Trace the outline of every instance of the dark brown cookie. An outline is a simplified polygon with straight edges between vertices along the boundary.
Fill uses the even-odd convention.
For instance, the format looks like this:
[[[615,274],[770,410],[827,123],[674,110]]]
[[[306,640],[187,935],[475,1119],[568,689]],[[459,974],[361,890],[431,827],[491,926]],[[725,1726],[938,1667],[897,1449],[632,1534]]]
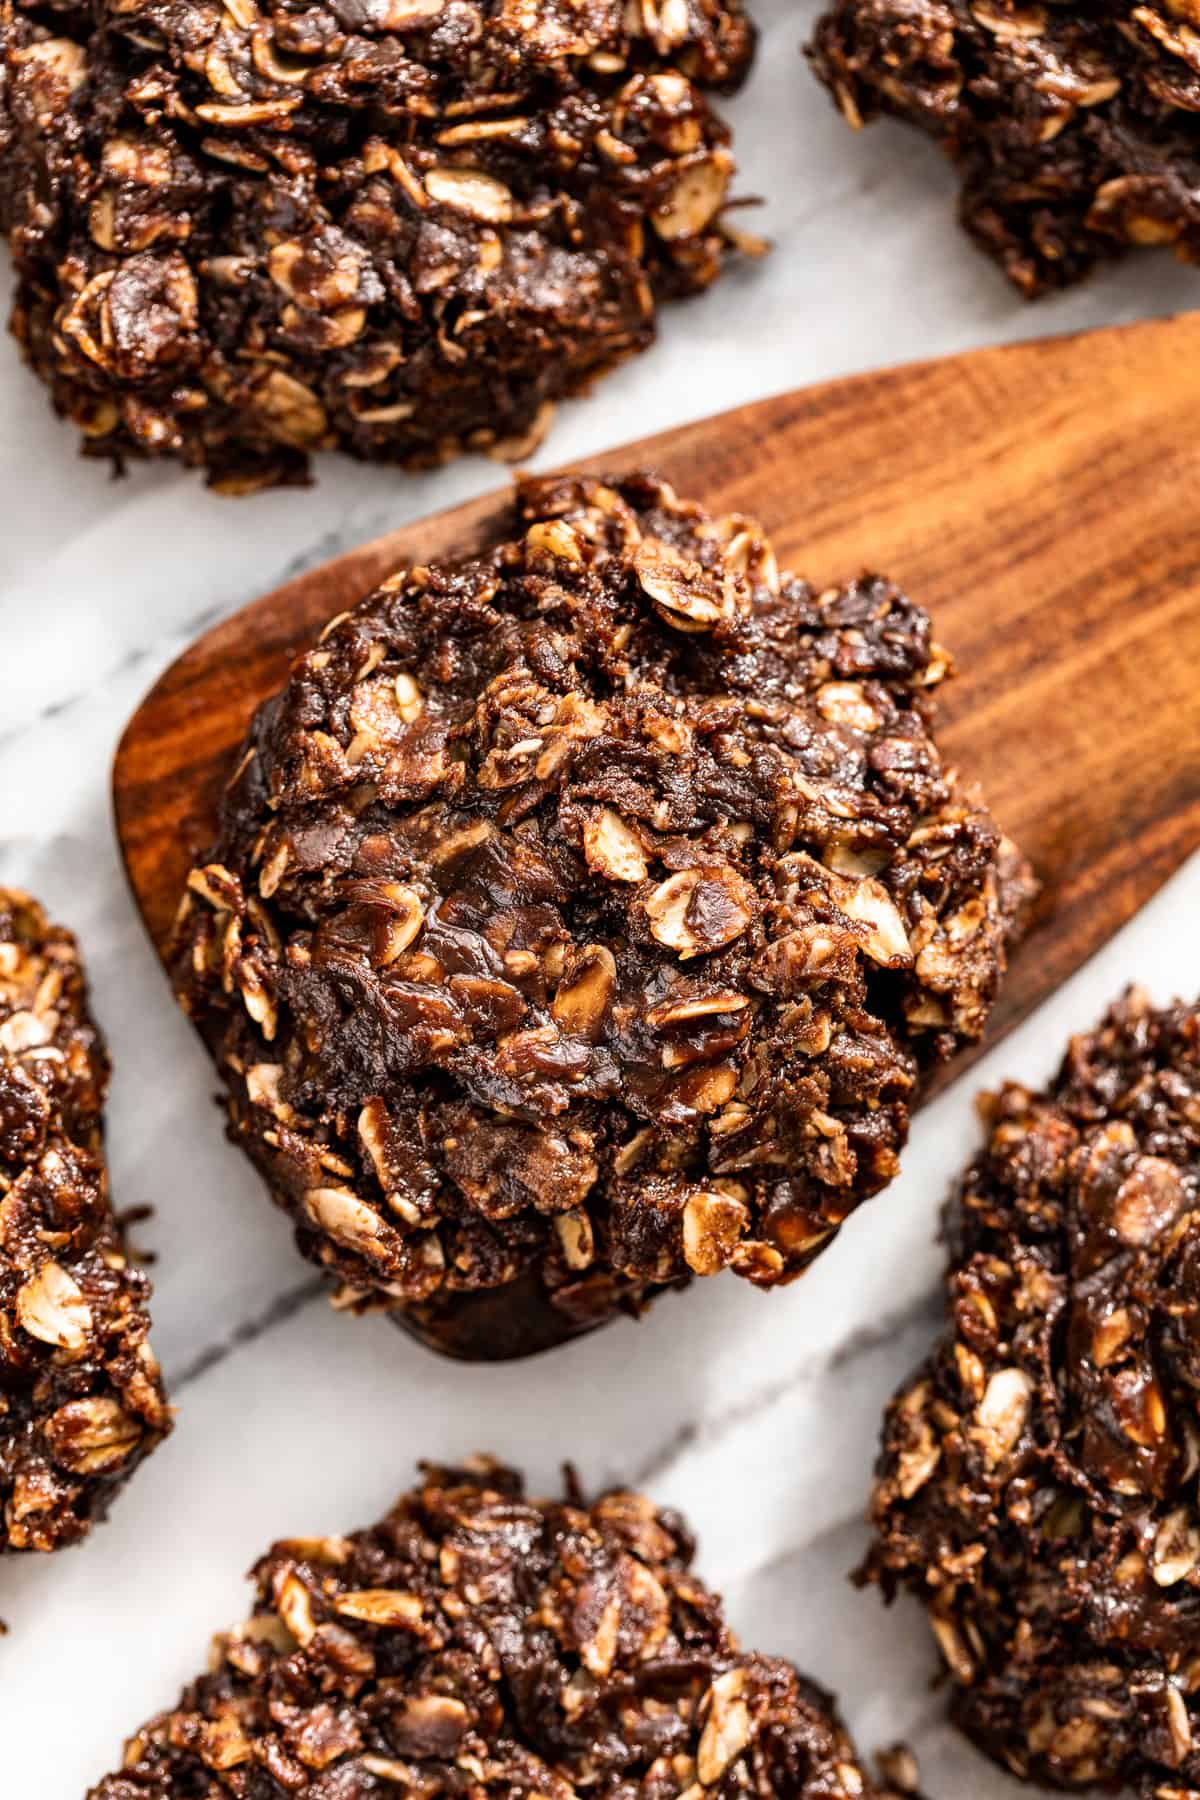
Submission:
[[[209,1671],[185,1691],[177,1708],[146,1724],[127,1744],[123,1772],[102,1780],[90,1800],[176,1800],[202,1795],[240,1800],[390,1800],[393,1795],[505,1795],[514,1800],[571,1800],[580,1792],[605,1800],[737,1800],[749,1793],[786,1800],[899,1800],[899,1789],[878,1787],[862,1766],[828,1696],[782,1660],[740,1651],[716,1600],[690,1571],[693,1545],[681,1520],[637,1494],[617,1490],[588,1506],[574,1491],[562,1502],[529,1501],[514,1472],[482,1459],[461,1470],[426,1469],[422,1487],[403,1497],[377,1526],[350,1536],[278,1542],[255,1568],[256,1606],[248,1623],[215,1641]],[[899,1756],[890,1765],[906,1779],[912,1758]]]
[[[910,121],[934,136],[957,164],[962,178],[961,213],[965,227],[1028,297],[1085,277],[1097,260],[1121,255],[1131,246],[1168,244],[1189,261],[1200,259],[1200,42],[1194,9],[1183,3],[1129,6],[1112,0],[1024,5],[1010,0],[837,0],[818,25],[811,52],[814,67],[853,126],[884,112]]]
[[[0,1551],[50,1551],[78,1540],[104,1515],[114,1495],[170,1427],[159,1372],[147,1338],[149,1282],[128,1260],[111,1210],[102,1147],[102,1110],[109,1077],[109,1062],[90,1012],[77,942],[24,893],[0,888]]]
[[[949,1328],[932,1358],[889,1407],[873,1508],[877,1537],[866,1571],[889,1595],[902,1586],[921,1597],[956,1685],[955,1716],[982,1748],[1020,1775],[1066,1787],[1119,1786],[1152,1800],[1200,1793],[1200,1512],[1195,1494],[1200,1457],[1200,1009],[1179,1004],[1157,1013],[1142,993],[1130,991],[1093,1034],[1076,1037],[1054,1084],[1042,1095],[1009,1085],[988,1103],[989,1142],[967,1173],[950,1213]]]
[[[879,577],[820,594],[778,568],[752,520],[709,517],[651,476],[535,482],[520,487],[516,538],[464,564],[399,572],[297,660],[282,694],[260,709],[227,796],[219,842],[191,877],[175,961],[180,998],[208,1037],[228,1086],[230,1124],[296,1222],[303,1251],[342,1280],[341,1304],[392,1306],[441,1347],[493,1356],[536,1347],[725,1265],[765,1287],[799,1275],[858,1204],[893,1177],[920,1069],[980,1034],[1005,964],[1005,940],[1029,890],[1028,872],[974,795],[944,769],[930,734],[930,692],[947,670],[925,614]]]
[[[8,232],[20,278],[14,325],[28,357],[93,454],[171,456],[204,468],[215,485],[232,493],[305,477],[310,452],[334,446],[362,458],[428,464],[467,449],[524,455],[545,429],[555,402],[653,340],[657,302],[706,288],[740,235],[720,219],[733,167],[728,135],[703,90],[735,88],[748,68],[754,39],[736,0],[327,0],[307,7],[282,0],[98,0],[94,15],[36,0],[0,5],[0,225]]]

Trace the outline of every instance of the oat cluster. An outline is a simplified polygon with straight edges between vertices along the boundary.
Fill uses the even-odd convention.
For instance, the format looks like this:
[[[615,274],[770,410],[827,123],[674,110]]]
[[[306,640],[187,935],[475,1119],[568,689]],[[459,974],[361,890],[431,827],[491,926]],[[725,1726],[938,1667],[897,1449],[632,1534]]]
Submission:
[[[690,1571],[692,1545],[682,1521],[633,1492],[611,1492],[589,1507],[574,1491],[560,1503],[527,1500],[518,1476],[481,1458],[463,1470],[431,1469],[375,1528],[347,1536],[278,1542],[255,1568],[256,1605],[248,1623],[215,1641],[209,1671],[185,1691],[176,1709],[148,1723],[128,1742],[123,1769],[92,1790],[91,1800],[252,1800],[389,1800],[395,1795],[496,1794],[515,1800],[629,1800],[742,1800],[747,1794],[786,1800],[901,1800],[896,1788],[880,1789],[863,1769],[827,1695],[781,1660],[740,1651],[716,1600]],[[892,1760],[905,1778],[912,1758]]]
[[[1131,990],[1093,1033],[1074,1039],[1056,1081],[1044,1094],[1009,1085],[990,1104],[990,1139],[967,1173],[950,1213],[949,1325],[931,1359],[890,1405],[873,1508],[877,1537],[867,1569],[888,1593],[905,1586],[922,1598],[956,1688],[955,1716],[983,1749],[1021,1776],[1063,1787],[1117,1786],[1150,1800],[1187,1800],[1200,1791],[1200,1424],[1200,1009],[1179,1004],[1157,1013],[1142,994]]]
[[[1200,12],[1187,0],[1131,5],[1128,0],[1088,0],[1081,5],[992,0],[837,0],[818,25],[811,54],[817,71],[854,127],[882,112],[908,120],[938,139],[962,174],[961,215],[965,227],[1028,297],[1085,277],[1096,262],[1140,245],[1170,245],[1188,261],[1200,260]]]
[[[742,234],[721,219],[733,166],[728,134],[704,93],[736,86],[749,66],[753,36],[736,0],[199,0],[102,0],[78,9],[48,0],[12,0],[0,9],[0,218],[20,275],[14,327],[29,359],[93,454],[180,457],[232,493],[303,478],[311,452],[336,447],[359,457],[425,464],[468,449],[523,455],[546,428],[554,403],[653,339],[657,302],[707,287]]]
[[[43,910],[25,894],[0,888],[0,1551],[50,1551],[79,1540],[104,1514],[114,1494],[170,1427],[159,1374],[147,1337],[149,1282],[129,1261],[111,1210],[102,1147],[101,1115],[109,1074],[107,1055],[90,1013],[77,944],[69,932],[49,924]]]
[[[494,1298],[487,1330],[538,1331],[550,1342],[669,1286],[728,1267],[766,1287],[800,1274],[856,1206],[894,1176],[920,1068],[980,1033],[1005,963],[1005,939],[1028,892],[1028,872],[974,795],[944,768],[930,733],[930,694],[947,670],[924,613],[879,577],[820,593],[779,569],[753,520],[709,517],[651,476],[533,481],[518,490],[518,536],[463,564],[400,571],[296,660],[283,691],[259,711],[227,795],[219,841],[190,878],[175,956],[179,996],[209,1039],[228,1087],[230,1124],[296,1222],[302,1250],[341,1280],[341,1304],[393,1306],[446,1349],[471,1295]]]

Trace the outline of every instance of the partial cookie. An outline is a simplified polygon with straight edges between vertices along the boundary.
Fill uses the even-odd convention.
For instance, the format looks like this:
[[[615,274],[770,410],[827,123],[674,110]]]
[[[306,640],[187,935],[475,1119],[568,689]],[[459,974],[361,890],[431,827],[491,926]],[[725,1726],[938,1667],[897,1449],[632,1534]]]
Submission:
[[[1170,245],[1188,261],[1200,260],[1200,39],[1191,9],[1182,4],[1132,6],[1097,0],[1083,6],[1014,4],[1012,0],[837,0],[818,25],[810,57],[849,122],[856,127],[883,111],[909,121],[936,137],[961,170],[963,225],[1028,297],[1085,277],[1095,263],[1141,245]]]
[[[1178,1004],[1157,1013],[1144,995],[1131,990],[1093,1033],[1075,1038],[1054,1084],[1040,1095],[1010,1084],[990,1101],[988,1145],[969,1169],[950,1213],[949,1328],[933,1356],[888,1409],[873,1512],[877,1535],[865,1572],[890,1595],[903,1586],[922,1599],[956,1687],[955,1716],[984,1750],[1019,1775],[1065,1787],[1118,1786],[1151,1800],[1184,1800],[1200,1791],[1200,1509],[1198,1505],[1200,1352],[1200,1008]]]
[[[178,1800],[199,1795],[278,1800],[388,1800],[393,1794],[503,1794],[517,1800],[620,1800],[634,1793],[648,1800],[733,1800],[750,1793],[786,1800],[899,1800],[900,1789],[878,1787],[859,1761],[829,1696],[782,1660],[741,1651],[713,1597],[690,1571],[693,1546],[683,1521],[636,1494],[616,1490],[590,1506],[573,1491],[560,1503],[527,1500],[518,1475],[481,1458],[464,1469],[426,1469],[421,1487],[402,1497],[377,1527],[345,1537],[286,1540],[275,1545],[255,1568],[256,1605],[248,1624],[215,1640],[208,1671],[185,1691],[176,1710],[149,1722],[128,1742],[123,1769],[92,1789],[91,1800]],[[913,1772],[912,1758],[900,1754],[889,1764],[905,1780]]]
[[[429,464],[465,450],[526,455],[545,429],[556,402],[653,340],[658,302],[707,288],[742,235],[721,219],[733,170],[729,133],[704,94],[737,87],[749,66],[754,38],[737,0],[595,0],[325,0],[302,9],[273,0],[99,0],[94,16],[38,0],[0,7],[0,225],[9,235],[20,279],[14,324],[27,356],[94,455],[179,457],[231,493],[304,478],[312,451],[336,447],[365,459]]]
[[[90,1012],[77,942],[25,894],[0,887],[0,1551],[50,1551],[81,1539],[106,1512],[114,1495],[170,1428],[159,1371],[147,1339],[149,1280],[129,1262],[110,1204],[102,1144],[102,1110],[109,1079],[109,1062]]]
[[[894,1176],[920,1071],[981,1033],[1005,966],[1005,942],[1030,891],[1028,871],[972,791],[944,768],[931,735],[931,693],[948,670],[924,613],[878,576],[820,593],[777,569],[769,543],[750,519],[710,517],[651,478],[531,481],[519,489],[515,538],[464,564],[400,571],[296,661],[282,693],[260,709],[227,795],[218,843],[190,878],[174,959],[179,997],[209,1039],[229,1090],[229,1123],[297,1224],[301,1249],[341,1281],[340,1305],[391,1307],[440,1348],[490,1357],[534,1349],[724,1266],[765,1287],[800,1275],[854,1209]]]

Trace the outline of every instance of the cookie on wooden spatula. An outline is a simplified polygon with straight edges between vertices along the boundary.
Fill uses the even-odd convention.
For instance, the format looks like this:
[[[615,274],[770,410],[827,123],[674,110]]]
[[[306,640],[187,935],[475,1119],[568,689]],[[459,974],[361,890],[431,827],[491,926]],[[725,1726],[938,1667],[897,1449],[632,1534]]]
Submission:
[[[1151,895],[1200,839],[1200,782],[1193,747],[1200,735],[1200,690],[1191,673],[1200,659],[1200,515],[1193,504],[1200,464],[1193,427],[1200,371],[1199,316],[985,351],[873,373],[755,402],[607,454],[606,466],[618,469],[659,468],[704,506],[710,521],[648,500],[661,563],[671,564],[670,546],[700,567],[700,580],[647,568],[653,593],[631,567],[627,592],[638,683],[662,687],[670,713],[705,745],[728,741],[719,783],[701,802],[741,831],[748,821],[752,839],[739,849],[736,835],[716,859],[724,868],[715,883],[657,857],[651,887],[682,876],[649,910],[621,900],[637,887],[586,866],[586,845],[576,854],[605,901],[592,917],[580,911],[563,938],[565,951],[613,950],[607,936],[624,915],[640,921],[639,956],[652,953],[688,980],[750,940],[734,927],[751,888],[761,916],[756,867],[772,820],[736,810],[751,792],[753,769],[738,768],[737,730],[724,731],[721,708],[736,693],[753,731],[783,728],[754,720],[753,706],[778,702],[777,672],[794,657],[795,686],[783,698],[796,714],[797,748],[789,753],[816,796],[800,794],[805,808],[825,804],[832,822],[806,844],[827,897],[888,875],[858,867],[837,869],[820,847],[855,820],[863,795],[895,792],[900,809],[891,815],[899,830],[908,782],[945,782],[948,794],[966,795],[963,783],[982,778],[998,818],[1034,864],[1043,889],[1032,931],[1013,955],[988,1017],[994,1038],[1051,993]],[[279,693],[296,664],[296,651],[401,567],[412,573],[390,596],[437,590],[448,614],[458,579],[467,607],[478,606],[472,583],[484,576],[454,577],[457,567],[481,568],[501,599],[482,614],[511,640],[521,621],[544,619],[555,641],[530,672],[528,685],[559,693],[581,648],[563,617],[587,584],[587,562],[549,553],[554,538],[584,558],[572,535],[552,530],[525,567],[520,547],[496,565],[496,544],[514,536],[511,496],[497,494],[410,524],[305,573],[213,626],[158,679],[124,732],[113,778],[117,823],[131,886],[158,955],[189,988],[193,978],[180,968],[174,922],[191,871],[203,869],[222,840],[226,789],[236,775],[255,708]],[[433,702],[414,671],[397,661],[393,675],[411,680],[383,681],[384,664],[366,668],[370,629],[365,629],[360,723],[349,717],[354,696],[335,657],[363,622],[336,626],[324,676],[319,665],[303,664],[318,714],[312,722],[330,740],[309,767],[322,782],[353,749],[362,780],[348,780],[342,800],[361,809],[354,832],[374,801],[367,769],[377,766],[371,734],[434,729],[443,690],[457,677],[450,631],[445,665],[432,664]],[[443,1285],[458,1314],[455,1332],[439,1341],[463,1354],[494,1357],[557,1342],[565,1329],[562,1309],[543,1306],[538,1274],[468,1294],[450,1256]],[[549,763],[536,769],[547,746],[531,749],[558,714],[516,719],[488,768],[511,786],[475,782],[477,762],[448,736],[440,782],[461,757],[476,825],[485,797],[506,834],[519,842],[550,815],[549,801],[536,801],[529,820],[519,813],[540,781],[560,780]],[[769,630],[734,615],[751,568],[765,619],[782,601],[769,586],[761,536],[745,519],[767,509],[776,563],[809,573],[808,620],[782,650]],[[357,1129],[364,1101],[337,1124],[338,1144],[322,1142],[304,1188],[352,1190],[366,1151]],[[863,756],[863,784],[841,796],[825,773],[804,772],[805,737],[843,733]],[[933,763],[919,725],[939,665],[917,620],[924,608],[957,659],[954,681],[941,681]],[[705,1194],[721,1193],[706,1212],[704,1238],[765,1241],[760,1219],[742,1232],[744,1197],[704,1184]],[[638,774],[618,797],[584,796],[603,839],[625,841],[601,815],[607,808],[625,825],[660,795]],[[878,995],[915,999],[913,976],[865,956],[868,1012]],[[499,1081],[501,1019],[471,1027],[483,1082]],[[529,1207],[535,1245],[564,1228],[572,1257],[591,1257],[572,1220]],[[968,908],[953,934],[959,943],[996,948],[996,915]],[[279,899],[257,892],[253,842],[238,840],[246,878],[237,874],[246,907],[269,913]],[[318,925],[330,891],[319,883],[304,888],[306,913],[283,919],[287,935]],[[968,1062],[972,1048],[927,1071],[908,1098],[918,1103]],[[246,1012],[231,969],[209,979],[219,1015]],[[269,1101],[280,1056],[271,1039],[251,1063],[258,1092]],[[845,1167],[837,1135],[810,1139],[804,1180],[823,1153],[826,1172]],[[235,786],[248,834],[268,825],[269,805],[245,805],[245,782],[254,780],[249,764]],[[894,1094],[879,1109],[880,1141],[864,1147],[863,1173],[888,1149]],[[688,1077],[687,1061],[663,1061],[666,1039],[647,1051],[657,1081]],[[314,1150],[305,1134],[290,1138],[287,1118],[263,1119],[288,1156]],[[693,956],[686,941],[704,914],[702,934],[730,932],[725,946]],[[418,926],[406,895],[386,928],[390,944]],[[337,870],[338,836],[304,849],[313,866]],[[213,903],[193,894],[198,915],[209,914],[210,931],[234,890],[212,886]],[[941,1016],[904,1021],[932,1048],[948,1028]],[[316,1203],[355,1231],[362,1216],[339,1195]],[[824,1202],[854,1199],[860,1177],[820,1184]],[[803,1229],[772,1247],[794,1267],[803,1256]],[[454,1156],[471,1186],[470,1145],[435,1145],[436,1156]],[[622,688],[579,686],[591,706],[620,701]],[[985,956],[961,995],[988,999]],[[450,1230],[486,1223],[468,1198]],[[893,581],[844,584],[863,567],[888,571]],[[309,1241],[336,1262],[339,1253],[308,1218]],[[738,565],[726,596],[724,581],[712,582],[717,558]],[[269,1019],[267,989],[256,998],[252,967],[242,971],[253,1003]],[[872,607],[892,607],[891,625],[872,638]],[[925,946],[912,944],[916,982],[928,984],[933,957],[916,966]],[[735,1039],[755,1004],[736,1005],[728,1018]],[[884,749],[903,713],[904,758]],[[649,830],[663,840],[677,832],[670,810]],[[409,1229],[400,1212],[378,1211],[389,1233]],[[964,818],[964,843],[982,853],[985,841]],[[655,1015],[668,1037],[684,1030],[682,1018]],[[491,1176],[485,1168],[476,1191],[492,1207]],[[854,684],[879,686],[860,711]],[[521,1250],[513,1213],[499,1223],[498,1237],[510,1232]],[[577,1166],[560,1157],[576,1181],[590,1151],[581,1145]],[[714,1180],[743,1182],[741,1173],[706,1168]],[[272,730],[269,710],[256,733],[266,747]],[[395,1317],[415,1327],[400,1292]],[[686,549],[689,535],[705,537],[704,554]],[[711,1122],[695,1132],[697,1144],[712,1142]],[[321,722],[327,683],[333,729]],[[645,1238],[643,1271],[654,1256],[654,1238]],[[664,1263],[665,1278],[680,1270],[676,1252]],[[376,1282],[369,1260],[346,1258]],[[604,1269],[600,1251],[579,1273]],[[445,981],[473,972],[447,964]],[[903,922],[909,899],[891,894]],[[749,1174],[755,1192],[769,1162]],[[821,1085],[821,1052],[808,1072]],[[749,988],[730,987],[736,1001],[750,998]],[[419,791],[400,810],[420,811]],[[815,674],[823,655],[832,659],[826,675]],[[837,609],[866,608],[866,621]],[[868,1249],[870,1212],[860,1215]],[[566,1066],[547,1079],[566,1085]]]
[[[394,1309],[436,1347],[463,1349],[485,1307],[497,1335],[490,1354],[565,1338],[688,1280],[728,1268],[764,1288],[796,1278],[834,1238],[844,1219],[895,1175],[920,1072],[980,1036],[1032,883],[973,790],[943,766],[932,735],[932,696],[948,670],[925,613],[879,576],[820,593],[779,568],[762,530],[742,515],[713,518],[652,476],[614,482],[554,477],[520,486],[511,537],[476,559],[399,571],[295,661],[282,691],[260,709],[225,797],[219,838],[189,876],[174,960],[179,997],[210,1043],[227,1087],[229,1124],[295,1222],[301,1250],[339,1280],[338,1304]]]

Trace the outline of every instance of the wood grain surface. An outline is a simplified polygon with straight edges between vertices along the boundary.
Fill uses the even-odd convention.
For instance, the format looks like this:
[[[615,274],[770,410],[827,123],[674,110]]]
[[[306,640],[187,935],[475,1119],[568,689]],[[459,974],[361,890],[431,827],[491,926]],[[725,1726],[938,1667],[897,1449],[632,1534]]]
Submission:
[[[929,608],[959,672],[943,692],[941,741],[962,769],[983,783],[995,814],[1033,859],[1045,886],[1035,928],[1018,953],[993,1023],[993,1041],[1057,986],[1142,905],[1200,839],[1200,332],[1199,315],[1008,347],[844,379],[757,403],[588,459],[596,474],[652,466],[711,509],[754,512],[772,533],[781,565],[822,583],[870,568],[886,571]],[[255,704],[279,685],[293,652],[397,565],[468,553],[506,525],[506,492],[402,528],[285,585],[213,628],[163,674],[128,724],[115,760],[114,789],[118,833],[134,895],[156,947],[163,953],[189,864],[211,841],[219,792]]]

